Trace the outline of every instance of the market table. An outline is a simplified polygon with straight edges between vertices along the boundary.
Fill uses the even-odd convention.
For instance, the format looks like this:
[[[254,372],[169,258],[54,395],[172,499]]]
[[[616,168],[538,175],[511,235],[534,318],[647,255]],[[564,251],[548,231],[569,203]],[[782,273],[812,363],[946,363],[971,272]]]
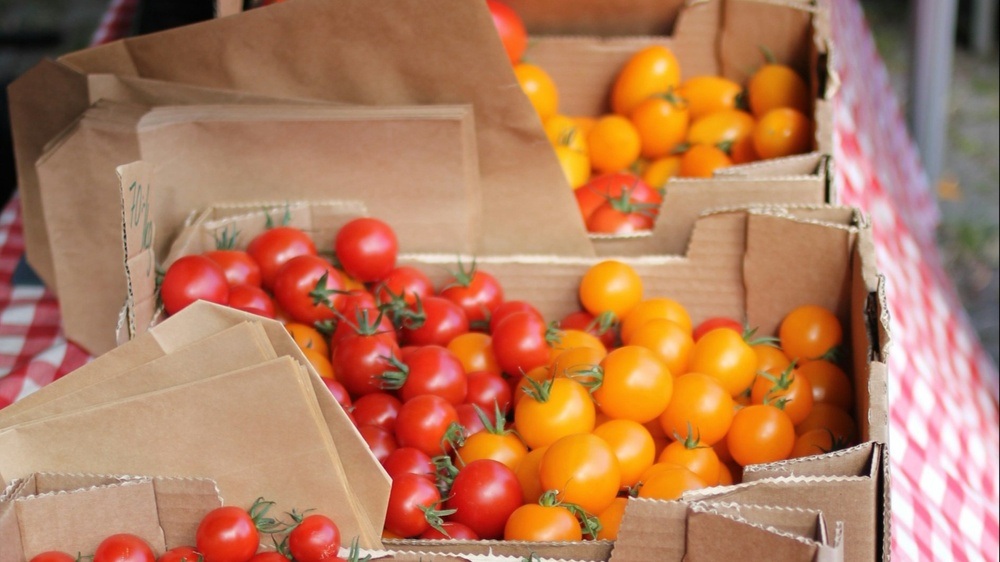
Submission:
[[[945,271],[934,239],[939,211],[868,26],[858,2],[836,2],[833,11],[834,65],[840,85],[834,99],[835,127],[835,181],[840,203],[860,207],[872,217],[878,267],[886,279],[893,342],[889,362],[892,555],[895,560],[997,560],[1000,541],[1000,471],[997,395],[997,370],[981,346]],[[0,213],[0,409],[89,361],[89,355],[62,335],[57,299],[50,291],[31,281],[24,264],[21,208],[17,194]],[[131,3],[127,0],[115,0],[95,39],[99,42],[122,35]]]

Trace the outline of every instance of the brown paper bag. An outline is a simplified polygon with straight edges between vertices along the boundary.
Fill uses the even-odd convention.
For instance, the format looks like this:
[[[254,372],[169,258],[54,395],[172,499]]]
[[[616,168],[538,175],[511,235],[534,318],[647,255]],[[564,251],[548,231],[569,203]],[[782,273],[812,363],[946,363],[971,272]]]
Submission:
[[[59,400],[61,396],[81,391],[92,385],[100,384],[138,366],[178,351],[189,345],[229,328],[249,321],[261,325],[277,356],[291,356],[301,365],[308,365],[308,361],[280,323],[239,311],[204,302],[196,302],[152,330],[140,334],[128,344],[117,348],[0,411],[0,428],[8,428],[18,419],[32,419],[32,409],[45,408],[47,403]],[[352,467],[346,474],[346,481],[358,500],[357,512],[371,522],[371,527],[381,530],[389,489],[389,480],[346,414],[313,370],[309,379],[314,399],[318,404],[327,430],[333,437],[337,454],[343,466]],[[121,386],[107,385],[109,394]],[[117,399],[116,395],[108,394],[108,400]]]
[[[154,108],[111,102],[98,102],[49,146],[36,165],[43,210],[52,247],[56,283],[67,337],[96,355],[114,347],[114,331],[125,290],[120,220],[120,195],[113,169],[124,161],[142,159],[170,165],[157,167],[155,188],[146,183],[151,219],[161,231],[160,241],[172,240],[177,233],[168,226],[180,226],[188,214],[228,195],[228,202],[300,199],[318,195],[361,200],[374,216],[391,217],[404,252],[448,248],[454,253],[470,251],[479,221],[480,207],[474,133],[468,106],[429,106],[354,108],[313,105],[167,106]],[[66,193],[65,186],[77,183],[89,186]]]
[[[35,68],[10,86],[10,103],[20,187],[24,193],[26,249],[32,267],[47,270],[47,244],[33,167],[41,146],[64,129],[94,101],[88,98],[86,74],[108,74],[143,78],[278,97],[310,99],[370,105],[468,104],[473,107],[484,205],[496,219],[483,222],[475,240],[479,252],[503,254],[521,250],[522,246],[509,232],[531,232],[539,253],[589,255],[593,253],[578,216],[553,212],[542,221],[525,218],[524,207],[572,209],[574,204],[555,156],[526,97],[521,92],[484,3],[459,0],[298,0],[262,9],[88,49]],[[219,187],[218,200],[228,200],[235,187]],[[414,176],[428,171],[418,166]],[[329,198],[323,192],[313,198]]]
[[[315,509],[336,519],[345,536],[359,536],[362,544],[370,548],[379,545],[380,528],[373,527],[369,519],[356,513],[354,493],[348,485],[328,428],[324,423],[307,372],[291,358],[283,357],[249,368],[157,390],[79,410],[9,427],[0,432],[0,477],[7,479],[22,477],[37,471],[70,471],[137,474],[158,473],[174,476],[207,476],[216,480],[225,503],[249,507],[260,496],[273,500],[278,511]],[[240,352],[236,349],[215,352]]]

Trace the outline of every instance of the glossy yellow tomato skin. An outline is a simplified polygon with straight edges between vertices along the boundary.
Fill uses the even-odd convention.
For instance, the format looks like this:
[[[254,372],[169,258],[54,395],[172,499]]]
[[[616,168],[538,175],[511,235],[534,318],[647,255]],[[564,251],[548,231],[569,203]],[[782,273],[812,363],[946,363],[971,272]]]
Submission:
[[[629,117],[639,135],[641,148],[640,154],[643,158],[654,159],[670,155],[686,139],[690,122],[690,117],[686,107],[682,100],[676,96],[653,96],[639,103],[633,110]]]
[[[639,103],[653,95],[668,93],[680,84],[681,70],[677,58],[669,48],[661,45],[654,45],[643,48],[632,55],[617,75],[612,87],[610,102],[613,113],[627,117]]]
[[[689,112],[692,120],[696,120],[715,111],[738,109],[743,88],[740,84],[720,76],[706,75],[685,79],[678,89],[678,93],[687,103]]]
[[[617,495],[621,479],[618,461],[610,447],[603,439],[590,433],[584,433],[564,437],[551,444],[543,457],[539,470],[542,487],[547,490],[557,490],[560,502],[577,504],[590,514],[599,513],[609,506]]]
[[[616,497],[613,501],[611,505],[597,515],[601,525],[601,529],[597,536],[597,540],[613,540],[617,539],[619,528],[628,500],[622,497]]]
[[[759,118],[771,110],[778,108],[790,108],[795,109],[804,114],[808,114],[810,103],[810,96],[808,87],[802,77],[787,65],[772,63],[761,66],[749,79],[747,83],[747,98],[752,113]]]
[[[690,126],[687,137],[687,142],[692,145],[703,144],[717,146],[726,150],[734,143],[749,137],[753,134],[756,121],[749,113],[739,110],[722,110],[704,116],[694,121]]]
[[[684,441],[675,441],[667,445],[657,458],[657,463],[666,463],[675,464],[686,468],[696,475],[704,484],[711,486],[718,484],[720,471],[720,460],[712,447],[706,445],[696,444],[690,447],[686,446]]]
[[[625,117],[613,114],[599,117],[587,134],[588,154],[593,171],[599,173],[607,173],[616,172],[627,169],[639,158],[641,151],[641,139],[635,125]]]
[[[522,492],[523,499],[525,504],[530,504],[537,503],[542,495],[545,491],[542,487],[540,480],[539,469],[543,455],[548,448],[544,446],[531,450],[523,457],[515,470]]]
[[[636,271],[629,265],[617,260],[605,260],[590,267],[581,280],[578,292],[582,306],[595,317],[607,313],[620,320],[642,300],[643,288],[642,280]]]
[[[674,155],[656,159],[649,163],[643,168],[641,176],[642,180],[655,189],[663,191],[667,183],[670,179],[678,176],[680,172],[680,166],[681,160],[680,156]]]
[[[526,396],[516,402],[514,413],[515,427],[525,444],[532,449],[549,445],[561,438],[569,435],[592,432],[595,421],[595,407],[587,388],[575,380],[567,378],[556,378],[549,382],[550,388],[544,401],[531,396]]]
[[[619,419],[612,419],[595,427],[593,433],[608,443],[618,460],[621,474],[621,488],[628,488],[635,485],[644,471],[652,465],[656,458],[655,444],[652,435],[642,424],[631,420]]]
[[[788,458],[794,446],[795,432],[792,422],[784,412],[772,406],[755,404],[744,408],[736,413],[726,438],[729,450],[734,460],[741,466],[773,462]]]
[[[712,445],[723,440],[730,427],[734,413],[734,402],[728,391],[714,378],[701,373],[691,372],[678,377],[674,382],[674,395],[669,405],[658,419],[665,434],[675,439],[682,439],[690,434],[698,438],[702,444]]]
[[[559,105],[559,94],[556,84],[545,70],[534,64],[522,62],[514,66],[515,76],[522,90],[529,100],[539,117],[543,122],[550,117],[557,114]]]
[[[488,431],[480,431],[466,438],[464,445],[457,449],[455,453],[456,459],[456,466],[464,466],[476,460],[483,459],[491,459],[502,463],[512,470],[516,469],[528,452],[523,442],[513,433],[496,434]]]
[[[479,332],[469,332],[459,335],[450,340],[446,346],[461,362],[466,373],[481,371],[486,371],[499,374],[501,370],[498,364],[491,345],[491,337],[487,334]]]
[[[753,383],[757,369],[757,357],[750,345],[744,341],[742,335],[728,329],[716,329],[705,334],[696,342],[691,354],[689,365],[690,371],[706,374],[716,379],[733,397],[746,390]]]
[[[575,515],[568,508],[558,505],[544,506],[536,503],[523,505],[515,510],[509,517],[504,528],[504,540],[511,541],[578,541],[582,540],[581,526]]]
[[[779,338],[781,347],[789,358],[803,360],[820,358],[841,344],[843,339],[843,329],[838,319],[829,309],[816,305],[802,305],[789,312],[782,321],[779,327]]]
[[[698,144],[687,149],[681,156],[678,177],[689,178],[711,178],[718,169],[733,165],[733,161],[724,150],[714,145]]]
[[[622,340],[626,344],[630,342],[632,334],[646,322],[658,318],[670,320],[674,322],[690,333],[692,329],[692,323],[690,315],[685,307],[676,300],[664,297],[655,297],[640,301],[622,320],[620,328],[620,333]]]
[[[752,133],[754,150],[760,159],[767,159],[783,157],[806,153],[811,149],[813,142],[813,128],[812,121],[804,114],[794,109],[788,108],[778,108],[770,111],[762,116],[754,126]]]
[[[658,417],[666,408],[670,401],[673,387],[673,378],[665,364],[654,352],[642,347],[627,344],[612,351],[601,362],[603,377],[601,384],[592,394],[600,410],[613,419],[629,419],[643,424]]]
[[[589,157],[587,153],[568,146],[558,145],[553,147],[557,157],[560,167],[567,182],[573,190],[581,187],[587,183],[591,176],[591,166]]]
[[[688,365],[694,342],[690,332],[671,320],[657,318],[646,322],[631,335],[630,344],[650,349],[666,364],[671,374],[675,377],[685,374],[688,370]]]
[[[684,467],[670,463],[655,463],[643,478],[643,482],[638,493],[639,498],[667,500],[674,500],[680,498],[685,491],[701,489],[707,485],[692,472]]]

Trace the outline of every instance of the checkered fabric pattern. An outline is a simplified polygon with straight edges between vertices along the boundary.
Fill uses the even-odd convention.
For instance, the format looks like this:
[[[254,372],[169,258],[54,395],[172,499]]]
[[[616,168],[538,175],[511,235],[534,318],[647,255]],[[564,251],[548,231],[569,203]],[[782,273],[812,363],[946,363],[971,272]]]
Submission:
[[[841,202],[862,208],[872,216],[878,265],[887,280],[893,336],[889,365],[892,528],[892,557],[897,561],[995,561],[1000,559],[1000,465],[996,395],[998,372],[980,346],[943,269],[933,236],[939,212],[871,35],[858,2],[833,2],[834,63],[842,84],[835,100],[835,170]],[[19,202],[16,197],[0,214],[0,408],[84,364],[90,357],[62,336],[56,298],[44,288],[12,286],[11,276],[24,249]],[[134,9],[135,0],[114,0],[94,42],[103,42],[125,34],[126,11]]]
[[[927,560],[960,561],[998,560],[1000,544],[1000,468],[996,395],[997,371],[977,340],[952,285],[945,274],[934,239],[938,219],[937,208],[915,148],[909,138],[884,65],[857,2],[836,2],[832,21],[837,71],[842,81],[835,106],[836,135],[835,144],[836,179],[842,203],[860,207],[871,215],[878,267],[886,278],[893,342],[889,362],[892,554],[895,561]]]

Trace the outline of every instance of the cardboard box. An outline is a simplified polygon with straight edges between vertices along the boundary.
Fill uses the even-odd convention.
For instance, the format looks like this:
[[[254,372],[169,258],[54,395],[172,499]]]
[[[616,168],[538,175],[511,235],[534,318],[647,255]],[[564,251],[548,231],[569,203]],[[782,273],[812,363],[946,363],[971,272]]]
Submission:
[[[5,546],[0,552],[0,562],[25,562],[41,552],[56,550],[67,552],[93,553],[98,544],[106,537],[118,533],[131,533],[144,539],[158,555],[173,547],[194,544],[196,530],[202,514],[222,505],[215,483],[208,479],[54,473],[32,473],[25,477],[12,480],[0,495],[0,542]]]
[[[775,207],[721,210],[705,213],[695,225],[687,253],[683,256],[651,255],[623,258],[642,276],[645,296],[670,296],[685,305],[695,323],[712,316],[744,318],[764,334],[774,333],[787,312],[801,304],[818,304],[834,310],[844,327],[848,365],[854,378],[861,446],[825,456],[747,468],[745,484],[735,490],[711,488],[719,497],[694,497],[691,501],[714,501],[820,511],[830,528],[805,540],[811,545],[791,560],[835,560],[838,554],[846,560],[884,560],[888,557],[887,428],[885,353],[888,337],[882,280],[875,269],[870,227],[866,218],[853,208],[825,207]],[[386,547],[409,553],[423,552],[478,556],[490,553],[525,557],[530,551],[551,558],[579,560],[644,560],[650,541],[664,545],[687,544],[689,553],[712,547],[703,534],[687,534],[688,527],[662,527],[649,522],[641,509],[638,516],[623,521],[623,534],[638,533],[639,550],[629,551],[627,539],[622,550],[604,541],[547,544],[494,541],[385,541]],[[517,256],[475,255],[478,265],[498,278],[507,298],[531,301],[550,320],[578,309],[577,285],[585,270],[601,258],[528,254]],[[265,211],[244,209],[234,214],[228,205],[201,213],[171,248],[171,257],[200,252],[225,224],[264,227]],[[421,267],[438,284],[444,281],[445,265],[455,263],[455,253],[400,255],[400,262]],[[135,319],[153,317],[154,297],[134,291],[125,310]],[[311,204],[302,224],[315,236],[324,230],[309,222],[325,214],[322,205]],[[121,168],[124,186],[131,174],[144,169],[141,163]],[[683,516],[712,521],[693,508]],[[836,538],[840,522],[845,530],[842,542]],[[328,234],[315,238],[322,248]],[[141,334],[145,327],[137,323],[133,332]],[[147,283],[132,283],[134,288],[151,286]],[[147,248],[138,253],[151,259]],[[789,274],[787,263],[797,267]],[[747,538],[757,530],[747,529]]]
[[[815,204],[829,199],[829,158],[824,151],[788,162],[764,163],[711,180],[672,182],[656,230],[636,237],[590,239],[536,115],[518,86],[483,3],[460,0],[393,0],[391,7],[372,0],[297,0],[229,17],[100,46],[41,63],[10,86],[10,103],[24,222],[27,260],[51,290],[57,292],[68,338],[95,354],[109,350],[124,277],[115,227],[119,210],[113,167],[140,158],[168,167],[160,176],[174,192],[158,205],[157,225],[166,241],[181,227],[186,211],[215,202],[243,202],[277,198],[360,200],[375,214],[401,228],[406,224],[465,244],[441,249],[499,256],[533,253],[567,256],[684,254],[695,219],[705,208],[756,203]],[[384,136],[321,138],[304,153],[287,139],[304,139],[286,127],[281,143],[263,134],[261,121],[248,114],[321,116],[342,111],[376,123],[395,106],[440,106],[471,109],[471,121],[443,108],[423,107],[425,119],[452,120],[453,130],[441,138],[410,120]],[[677,1],[658,8],[677,20],[675,36],[655,39],[714,48],[714,39],[736,33],[743,45],[754,40],[720,26],[723,3],[713,1],[681,6]],[[469,170],[447,156],[463,153],[462,162],[478,172],[479,189],[466,201],[475,207],[457,218],[459,202],[443,203],[435,183],[444,169],[439,162],[455,162],[448,179]],[[792,10],[800,32],[820,18],[821,10],[767,6],[761,10]],[[231,131],[222,142],[213,134],[225,120],[256,125],[256,134]],[[611,39],[579,38],[592,52],[625,56],[622,48],[593,47]],[[344,175],[326,155],[339,153],[351,161],[357,173]],[[790,41],[775,53],[782,57],[812,47],[802,41]],[[176,105],[245,105],[206,113],[204,108],[176,109]],[[761,2],[727,2],[724,9],[737,13]],[[411,41],[415,22],[436,41]],[[569,40],[541,36],[532,49]],[[816,47],[816,69],[820,69],[825,42]],[[602,67],[587,61],[588,74],[599,75]],[[475,139],[455,145],[470,129]],[[432,237],[405,237],[408,245]],[[519,231],[533,231],[533,237],[510,236]],[[719,66],[739,66],[720,56]],[[392,197],[374,197],[375,192],[398,194]],[[692,60],[716,60],[691,53]],[[428,215],[413,208],[433,208]],[[406,154],[419,162],[407,165]],[[332,175],[344,182],[324,181]]]

